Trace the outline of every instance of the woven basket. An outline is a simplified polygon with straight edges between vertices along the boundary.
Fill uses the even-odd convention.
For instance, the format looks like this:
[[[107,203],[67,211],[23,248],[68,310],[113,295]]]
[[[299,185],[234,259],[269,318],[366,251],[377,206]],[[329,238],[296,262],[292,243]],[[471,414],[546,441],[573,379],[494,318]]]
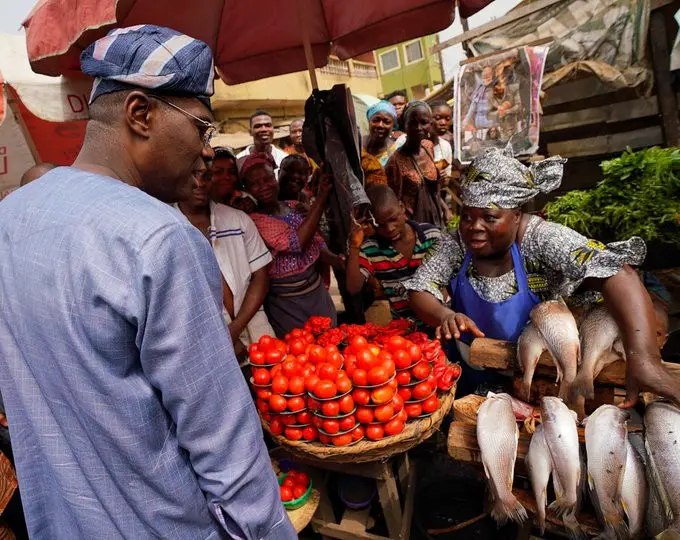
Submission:
[[[18,485],[17,479],[13,468],[8,458],[4,454],[0,452],[0,515],[2,513],[10,501]]]
[[[431,416],[415,422],[409,422],[402,433],[376,441],[362,441],[353,445],[342,447],[335,447],[301,441],[290,441],[284,437],[273,435],[264,421],[263,427],[279,445],[286,448],[290,453],[308,459],[338,463],[356,463],[386,460],[394,455],[404,453],[432,435],[439,427],[451,408],[455,397],[456,386],[454,385],[451,390],[441,397],[441,404],[438,410]]]

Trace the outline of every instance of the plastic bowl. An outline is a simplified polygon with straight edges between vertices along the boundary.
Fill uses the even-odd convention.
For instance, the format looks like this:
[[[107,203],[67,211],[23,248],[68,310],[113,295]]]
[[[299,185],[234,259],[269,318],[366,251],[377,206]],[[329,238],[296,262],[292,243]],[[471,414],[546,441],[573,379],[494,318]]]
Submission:
[[[283,506],[288,510],[294,510],[304,506],[308,500],[312,492],[313,482],[310,477],[310,482],[306,492],[300,498],[289,501],[282,501]],[[280,486],[288,475],[288,472],[278,477],[278,483]]]
[[[352,510],[357,510],[365,508],[370,505],[375,496],[377,491],[374,482],[368,479],[352,476],[343,476],[340,481],[338,488],[338,494],[343,503]]]

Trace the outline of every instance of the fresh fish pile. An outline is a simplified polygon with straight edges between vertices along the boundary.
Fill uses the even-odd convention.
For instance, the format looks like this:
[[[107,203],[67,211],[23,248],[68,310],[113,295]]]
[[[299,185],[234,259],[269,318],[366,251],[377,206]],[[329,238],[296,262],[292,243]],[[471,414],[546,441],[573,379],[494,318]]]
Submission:
[[[626,461],[621,492],[621,499],[623,508],[628,520],[629,533],[631,539],[636,540],[644,538],[645,528],[645,521],[648,498],[648,486],[644,466],[638,453],[627,438],[626,441]]]
[[[560,382],[559,397],[566,401],[569,397],[571,387],[576,376],[581,350],[577,325],[573,315],[564,302],[560,300],[543,302],[535,306],[530,313],[530,319],[533,326],[539,333],[552,356],[557,369],[557,381]],[[534,336],[530,334],[524,341],[531,345],[524,346],[529,350],[525,354],[528,367],[539,346]],[[522,387],[526,388],[527,380],[525,370],[525,380]],[[528,379],[529,389],[531,384],[531,379]]]
[[[486,399],[479,409],[477,419],[477,438],[481,453],[484,470],[490,485],[494,500],[491,515],[499,524],[504,524],[508,519],[520,523],[527,519],[527,512],[512,493],[512,489],[519,432],[513,411],[511,397],[507,394],[494,394]]]
[[[541,334],[530,321],[523,331],[518,341],[517,348],[517,357],[521,368],[524,374],[522,384],[522,398],[530,401],[530,396],[531,386],[535,369],[542,353],[547,350],[547,346]]]
[[[529,449],[525,458],[525,464],[529,473],[529,477],[532,489],[534,493],[536,501],[541,534],[545,533],[545,523],[547,500],[547,490],[548,484],[552,471],[552,465],[550,453],[544,437],[543,426],[539,425],[534,433],[530,442]]]
[[[627,460],[628,445],[626,424],[630,414],[614,405],[603,405],[587,418],[585,432],[585,440],[587,456],[588,482],[591,493],[591,498],[605,528],[606,537],[628,538],[629,532],[625,521],[622,500],[622,490]]]

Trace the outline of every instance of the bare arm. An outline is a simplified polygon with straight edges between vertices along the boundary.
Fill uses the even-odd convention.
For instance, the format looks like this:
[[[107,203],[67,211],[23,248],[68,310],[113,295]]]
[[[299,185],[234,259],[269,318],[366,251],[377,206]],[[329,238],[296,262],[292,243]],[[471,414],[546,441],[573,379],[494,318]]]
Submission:
[[[305,250],[313,239],[318,230],[320,220],[330,193],[331,188],[329,176],[322,173],[320,181],[318,196],[312,205],[306,218],[297,231],[298,242],[301,250]]]
[[[411,291],[410,296],[411,307],[418,317],[424,322],[430,326],[436,328],[435,334],[438,339],[450,340],[451,338],[460,339],[460,332],[470,332],[476,337],[484,337],[484,335],[467,315],[455,312],[441,303],[430,293],[423,291]]]
[[[233,343],[238,338],[253,317],[261,307],[267,294],[269,285],[268,270],[268,265],[259,269],[253,273],[241,307],[229,327]]]

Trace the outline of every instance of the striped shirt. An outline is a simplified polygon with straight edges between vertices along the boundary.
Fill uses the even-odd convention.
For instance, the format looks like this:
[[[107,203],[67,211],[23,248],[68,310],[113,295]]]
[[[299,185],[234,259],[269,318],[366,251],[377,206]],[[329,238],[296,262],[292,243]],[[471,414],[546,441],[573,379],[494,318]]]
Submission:
[[[410,308],[407,291],[403,288],[403,283],[413,275],[427,254],[434,250],[441,236],[440,230],[433,225],[426,223],[417,223],[408,219],[407,223],[416,231],[416,242],[411,257],[407,258],[391,245],[389,241],[373,236],[366,239],[361,247],[359,255],[359,263],[362,274],[368,279],[372,276],[379,282],[385,295],[389,300],[393,318],[407,318],[413,320],[417,319],[415,315]]]

